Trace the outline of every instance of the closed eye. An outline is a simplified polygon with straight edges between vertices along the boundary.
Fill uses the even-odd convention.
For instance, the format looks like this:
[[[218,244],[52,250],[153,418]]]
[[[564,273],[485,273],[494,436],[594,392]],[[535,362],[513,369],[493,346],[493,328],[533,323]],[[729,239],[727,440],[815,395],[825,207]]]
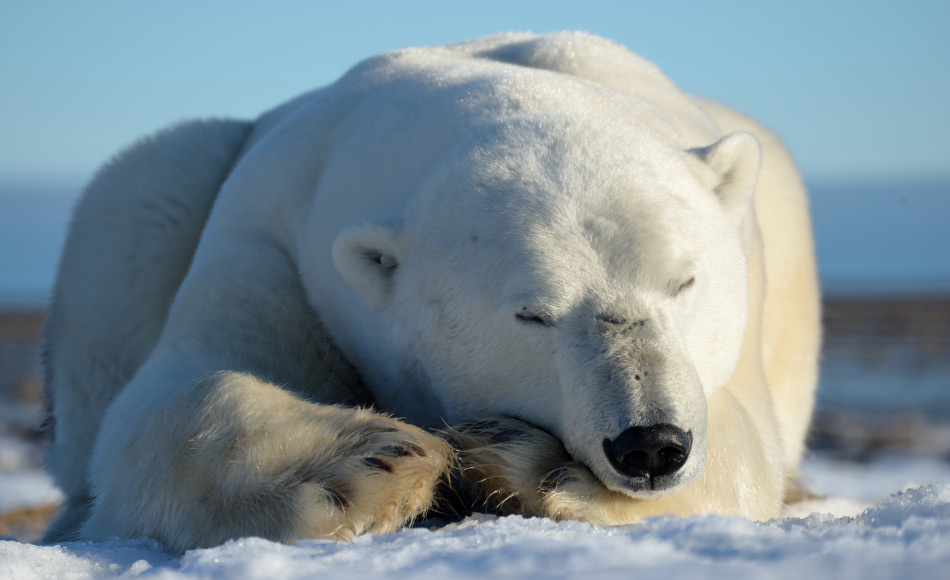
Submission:
[[[683,291],[688,289],[695,284],[695,275],[681,284],[675,292],[674,291],[673,297],[679,296]]]
[[[527,324],[536,324],[544,326],[551,326],[550,322],[544,318],[536,314],[531,312],[526,309],[521,309],[523,310],[515,314],[515,318],[521,322]]]

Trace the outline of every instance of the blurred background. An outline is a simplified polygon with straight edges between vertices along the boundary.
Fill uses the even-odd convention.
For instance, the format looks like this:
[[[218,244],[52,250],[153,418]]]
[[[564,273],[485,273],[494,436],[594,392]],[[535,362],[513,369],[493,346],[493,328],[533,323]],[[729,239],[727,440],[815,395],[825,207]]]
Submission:
[[[825,337],[819,401],[806,473],[821,486],[841,473],[909,473],[925,481],[946,476],[950,453],[950,66],[950,3],[937,0],[760,2],[514,1],[298,1],[262,3],[231,1],[138,3],[114,1],[90,2],[0,2],[0,514],[0,536],[34,537],[58,493],[38,467],[42,411],[39,360],[42,317],[73,203],[100,163],[143,135],[183,119],[214,116],[250,119],[292,96],[333,81],[363,57],[404,46],[453,42],[505,30],[584,30],[612,38],[653,61],[685,91],[727,102],[772,127],[792,149],[810,189],[824,299]],[[840,492],[873,499],[892,483],[861,491],[852,485]],[[834,461],[837,471],[820,467]]]

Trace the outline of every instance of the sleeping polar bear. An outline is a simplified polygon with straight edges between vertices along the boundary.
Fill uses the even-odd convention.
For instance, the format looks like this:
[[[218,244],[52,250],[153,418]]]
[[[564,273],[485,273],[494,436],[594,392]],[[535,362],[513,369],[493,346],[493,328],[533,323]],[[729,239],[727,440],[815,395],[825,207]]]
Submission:
[[[69,501],[47,540],[151,536],[177,551],[253,534],[285,542],[394,531],[430,509],[446,480],[480,498],[474,508],[619,525],[657,514],[724,513],[762,519],[777,516],[801,455],[817,377],[818,299],[807,200],[790,158],[772,134],[725,107],[684,97],[654,66],[608,40],[576,32],[547,35],[507,34],[449,46],[406,49],[367,59],[334,84],[294,99],[251,122],[216,120],[179,125],[138,143],[100,170],[78,205],[61,261],[46,333],[48,390],[54,422],[47,463]]]

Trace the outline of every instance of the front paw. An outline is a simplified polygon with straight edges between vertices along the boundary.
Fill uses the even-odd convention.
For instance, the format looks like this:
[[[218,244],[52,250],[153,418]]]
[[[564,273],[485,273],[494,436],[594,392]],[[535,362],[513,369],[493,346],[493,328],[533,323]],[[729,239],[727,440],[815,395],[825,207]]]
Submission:
[[[396,531],[427,511],[433,502],[435,488],[449,467],[452,456],[451,449],[445,441],[418,428],[381,414],[357,410],[357,418],[339,426],[339,435],[297,470],[295,477],[303,481],[298,498],[305,507],[302,512],[299,537],[348,540],[362,533],[386,533]]]
[[[459,465],[457,485],[488,510],[503,515],[513,514],[599,522],[605,519],[599,513],[608,509],[617,494],[606,489],[592,473],[568,454],[559,440],[540,428],[510,417],[496,416],[452,426],[444,435],[457,449]]]

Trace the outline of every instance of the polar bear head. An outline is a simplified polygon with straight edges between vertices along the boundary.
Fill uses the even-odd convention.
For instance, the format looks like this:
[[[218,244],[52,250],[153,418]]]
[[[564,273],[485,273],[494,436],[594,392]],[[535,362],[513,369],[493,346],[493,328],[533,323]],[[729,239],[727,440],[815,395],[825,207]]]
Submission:
[[[380,405],[418,422],[455,421],[496,414],[509,415],[543,427],[559,438],[572,456],[587,466],[607,487],[639,498],[675,491],[702,472],[706,456],[706,399],[732,375],[738,360],[748,317],[748,268],[741,226],[749,210],[759,161],[758,144],[750,134],[731,134],[705,148],[682,151],[616,119],[594,115],[536,114],[483,127],[443,156],[419,185],[398,223],[361,223],[344,230],[333,243],[333,261],[345,281],[363,299],[369,320],[384,341],[364,374]],[[425,399],[441,418],[420,416],[412,400]]]

